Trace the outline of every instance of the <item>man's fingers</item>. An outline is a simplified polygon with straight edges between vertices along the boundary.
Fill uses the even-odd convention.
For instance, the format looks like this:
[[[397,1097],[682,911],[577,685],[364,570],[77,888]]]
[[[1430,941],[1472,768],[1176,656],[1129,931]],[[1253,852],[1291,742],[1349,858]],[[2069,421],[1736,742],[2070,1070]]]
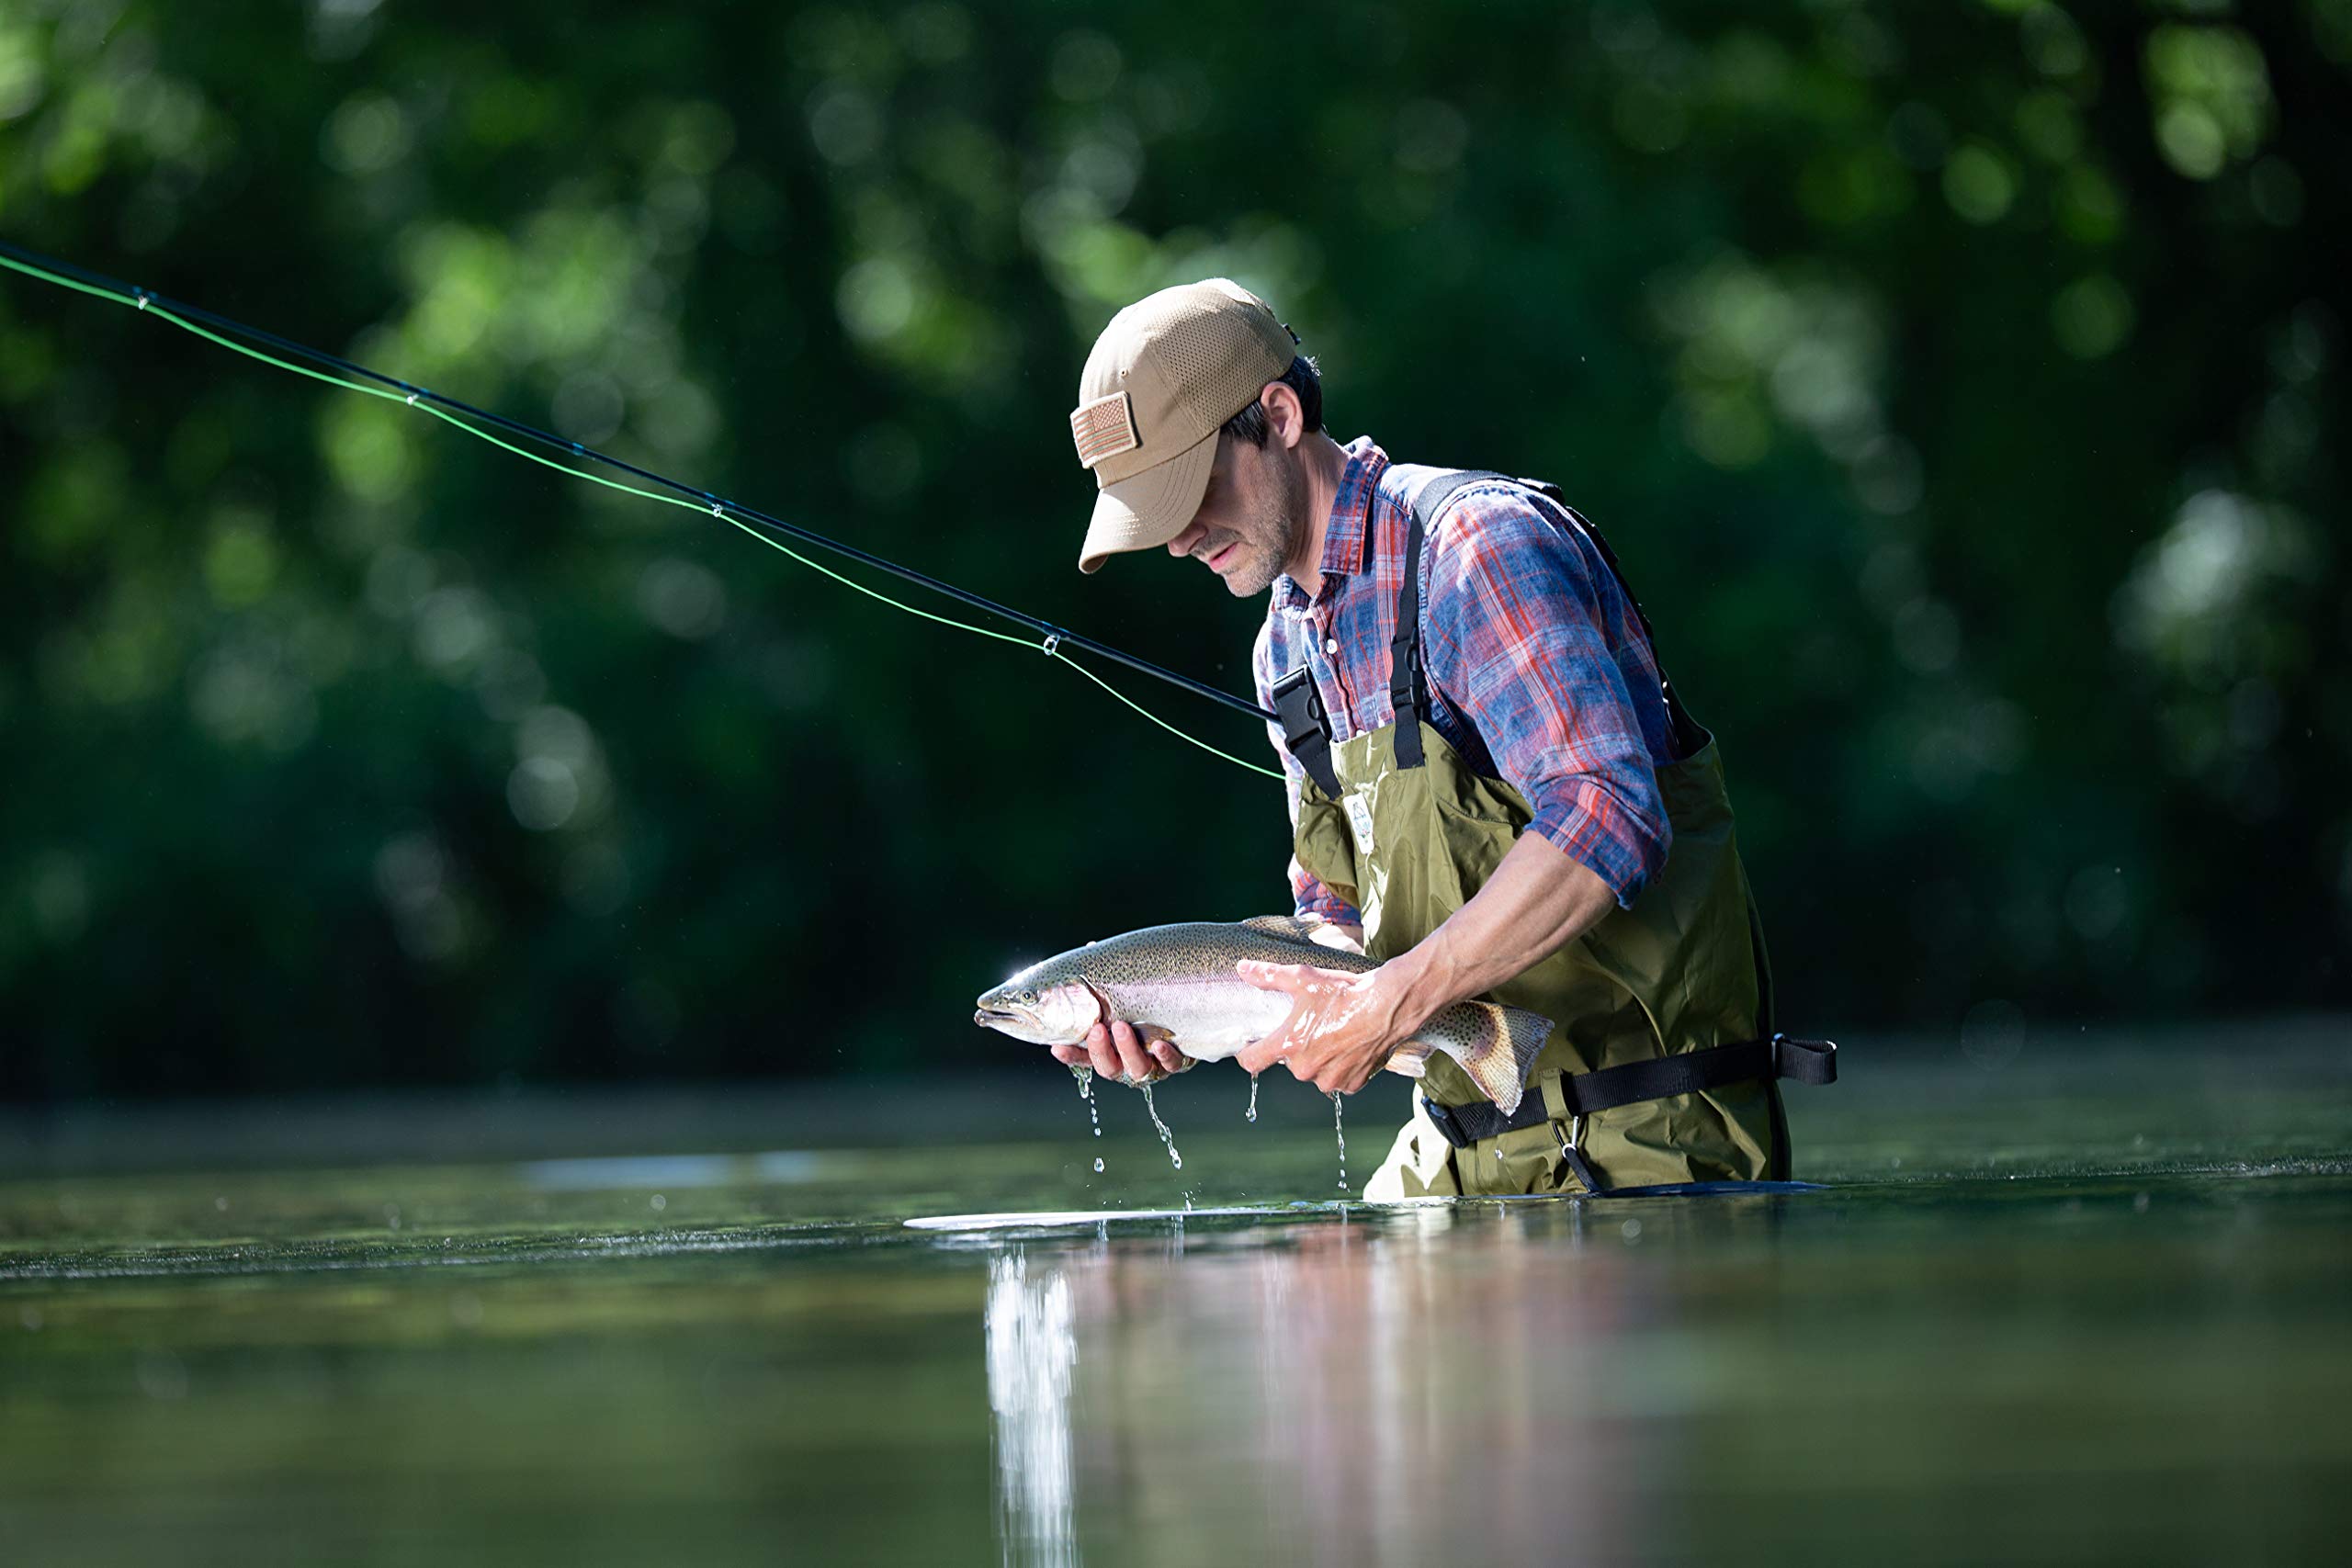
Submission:
[[[1089,1067],[1106,1079],[1125,1084],[1149,1083],[1181,1071],[1192,1063],[1171,1040],[1141,1032],[1125,1020],[1106,1023],[1099,1021],[1091,1026],[1081,1043],[1052,1046],[1052,1055],[1068,1066]]]
[[[1155,1066],[1131,1025],[1121,1020],[1111,1026],[1111,1036],[1125,1074],[1134,1082],[1147,1082],[1158,1076]]]
[[[1247,1072],[1256,1075],[1282,1059],[1288,1047],[1289,1027],[1286,1021],[1264,1038],[1244,1048],[1237,1055],[1236,1059]]]
[[[1098,1021],[1089,1031],[1085,1043],[1091,1066],[1097,1074],[1107,1079],[1117,1079],[1123,1069],[1108,1027]]]

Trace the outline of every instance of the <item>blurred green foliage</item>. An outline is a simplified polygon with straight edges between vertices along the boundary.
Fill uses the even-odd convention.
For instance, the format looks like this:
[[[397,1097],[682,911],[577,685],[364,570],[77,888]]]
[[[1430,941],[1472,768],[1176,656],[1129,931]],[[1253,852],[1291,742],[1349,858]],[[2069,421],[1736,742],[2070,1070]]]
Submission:
[[[2004,1031],[2034,1018],[2341,1004],[2352,918],[2352,581],[2341,545],[2352,4],[1501,6],[1363,10],[1177,6],[510,7],[22,0],[0,12],[0,232],[757,503],[1238,691],[1258,610],[1149,558],[1080,580],[1073,559],[1090,496],[1064,423],[1084,348],[1114,308],[1163,284],[1223,272],[1267,294],[1323,358],[1335,434],[1372,433],[1397,457],[1552,476],[1611,533],[1658,624],[1667,664],[1724,741],[1794,1026]],[[121,308],[0,279],[0,1092],[16,1096],[900,1068],[1001,1046],[967,1025],[969,998],[1016,963],[1127,925],[1277,906],[1286,832],[1273,788],[1164,737],[1051,663],[887,612],[696,516],[561,479],[401,408],[260,367]],[[1215,741],[1262,746],[1247,721],[1129,678],[1127,689]]]

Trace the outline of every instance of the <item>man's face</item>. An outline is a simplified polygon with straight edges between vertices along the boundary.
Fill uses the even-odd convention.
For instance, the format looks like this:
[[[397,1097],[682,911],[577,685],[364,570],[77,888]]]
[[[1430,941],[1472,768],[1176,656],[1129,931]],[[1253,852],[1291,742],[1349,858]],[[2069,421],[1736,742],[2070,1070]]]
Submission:
[[[1233,596],[1247,597],[1264,592],[1301,553],[1309,534],[1307,482],[1300,455],[1271,435],[1262,450],[1220,434],[1217,452],[1202,503],[1189,525],[1167,545],[1171,555],[1196,558],[1224,581]]]

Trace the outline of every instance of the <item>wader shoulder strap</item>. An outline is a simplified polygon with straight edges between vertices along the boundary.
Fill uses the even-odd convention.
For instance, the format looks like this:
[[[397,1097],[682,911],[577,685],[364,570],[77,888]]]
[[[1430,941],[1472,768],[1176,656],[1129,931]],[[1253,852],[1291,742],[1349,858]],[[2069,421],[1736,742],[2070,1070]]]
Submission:
[[[1819,1086],[1836,1081],[1836,1046],[1834,1042],[1802,1040],[1776,1033],[1769,1038],[1722,1045],[1559,1077],[1558,1089],[1569,1115],[1583,1116],[1625,1105],[1711,1089],[1737,1083],[1784,1078]],[[1487,1101],[1450,1108],[1425,1100],[1425,1112],[1450,1144],[1464,1148],[1487,1137],[1539,1124],[1552,1119],[1546,1096],[1531,1084],[1516,1113],[1506,1115]]]
[[[1468,483],[1493,479],[1510,481],[1510,476],[1486,470],[1459,470],[1442,474],[1416,490],[1410,503],[1402,574],[1391,645],[1392,662],[1390,690],[1395,725],[1393,750],[1398,768],[1421,767],[1425,756],[1419,722],[1428,716],[1428,700],[1419,635],[1420,588],[1419,575],[1423,540],[1452,494]]]
[[[1483,479],[1510,479],[1498,472],[1464,470],[1444,472],[1420,488],[1411,502],[1401,590],[1392,643],[1391,698],[1395,722],[1394,750],[1398,767],[1420,767],[1425,759],[1418,720],[1428,712],[1419,651],[1419,560],[1424,533],[1449,496],[1464,484]],[[1283,746],[1327,795],[1337,800],[1341,792],[1331,758],[1332,729],[1308,666],[1303,663],[1275,682],[1271,694],[1283,731]],[[1376,513],[1366,520],[1369,530],[1376,520]]]
[[[1543,494],[1559,507],[1595,547],[1634,614],[1660,671],[1660,693],[1675,739],[1677,755],[1686,757],[1697,751],[1710,737],[1686,712],[1664,671],[1664,664],[1653,626],[1606,539],[1592,523],[1567,502],[1560,488],[1547,480],[1514,477],[1489,470],[1461,470],[1445,473],[1423,485],[1413,498],[1395,635],[1392,640],[1392,705],[1400,720],[1408,713],[1419,718],[1427,714],[1426,683],[1419,639],[1419,560],[1424,531],[1431,530],[1446,501],[1464,484],[1496,479]],[[1399,766],[1419,766],[1422,754],[1418,726],[1399,723],[1396,747]]]

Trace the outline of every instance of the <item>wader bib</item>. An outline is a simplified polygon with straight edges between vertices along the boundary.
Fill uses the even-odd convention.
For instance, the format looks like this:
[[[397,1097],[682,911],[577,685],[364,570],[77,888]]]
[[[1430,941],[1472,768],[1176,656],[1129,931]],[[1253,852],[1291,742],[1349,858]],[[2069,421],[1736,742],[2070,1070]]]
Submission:
[[[1520,1113],[1506,1119],[1449,1057],[1433,1053],[1415,1098],[1415,1114],[1364,1190],[1367,1198],[1594,1190],[1686,1182],[1786,1179],[1790,1151],[1776,1077],[1834,1078],[1834,1047],[1773,1035],[1768,967],[1713,739],[1687,716],[1668,683],[1663,693],[1680,760],[1655,770],[1673,835],[1666,866],[1628,908],[1618,906],[1579,938],[1490,993],[1493,1000],[1539,1012],[1555,1024],[1531,1071]],[[1288,748],[1305,769],[1294,847],[1302,866],[1362,912],[1365,953],[1385,962],[1419,943],[1481,888],[1533,816],[1527,799],[1510,784],[1475,773],[1430,722],[1420,653],[1421,546],[1447,499],[1464,483],[1498,480],[1524,485],[1555,500],[1596,546],[1649,634],[1648,625],[1601,536],[1547,484],[1489,473],[1447,471],[1415,489],[1392,650],[1392,725],[1336,744],[1306,665],[1285,675],[1273,690]]]

